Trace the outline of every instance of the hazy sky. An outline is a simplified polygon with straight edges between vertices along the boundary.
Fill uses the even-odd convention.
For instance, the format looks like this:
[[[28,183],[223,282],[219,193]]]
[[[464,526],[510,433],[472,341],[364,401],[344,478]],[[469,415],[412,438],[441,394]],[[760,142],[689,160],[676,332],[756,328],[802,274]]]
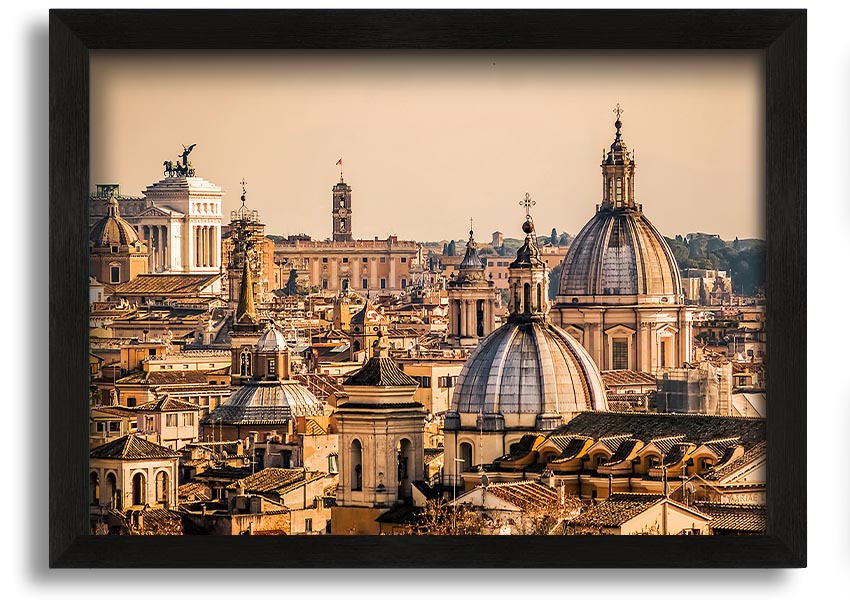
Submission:
[[[353,231],[356,238],[396,234],[403,239],[434,240],[464,237],[472,216],[477,238],[487,242],[495,229],[518,238],[524,213],[518,203],[527,191],[537,203],[532,211],[539,234],[548,234],[552,228],[576,234],[601,200],[600,157],[614,137],[614,105],[622,105],[623,139],[636,153],[636,198],[657,228],[667,236],[695,231],[718,233],[724,238],[763,237],[763,55],[759,52],[549,52],[512,51],[460,51],[164,52],[94,51],[91,55],[91,183],[120,183],[122,195],[140,195],[146,186],[162,178],[162,161],[176,159],[182,144],[197,144],[190,157],[198,175],[223,187],[225,215],[239,206],[240,180],[248,180],[248,206],[259,210],[269,234],[307,233],[320,240],[331,235],[331,187],[340,179],[336,161],[342,157],[346,182],[353,187]]]

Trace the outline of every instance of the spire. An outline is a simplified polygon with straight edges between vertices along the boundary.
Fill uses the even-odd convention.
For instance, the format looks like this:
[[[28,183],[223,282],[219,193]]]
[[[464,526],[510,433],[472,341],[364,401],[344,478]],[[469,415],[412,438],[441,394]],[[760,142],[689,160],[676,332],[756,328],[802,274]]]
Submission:
[[[247,244],[243,245],[243,269],[240,288],[239,300],[236,313],[236,322],[242,321],[245,316],[249,317],[253,322],[256,318],[256,314],[253,295],[253,286],[251,272],[250,261],[248,257]]]
[[[459,270],[473,270],[484,271],[486,264],[477,254],[477,245],[474,239],[472,228],[470,228],[469,235],[469,239],[466,244],[466,251],[464,257],[459,266]],[[472,219],[470,219],[470,226],[472,227]]]
[[[526,208],[526,216],[525,221],[522,226],[522,230],[526,235],[524,243],[517,251],[517,257],[515,261],[510,264],[510,268],[525,267],[532,267],[543,266],[544,264],[540,259],[540,254],[532,218],[530,214],[530,207],[537,203],[531,199],[529,193],[526,193],[524,199],[518,203]]]
[[[599,208],[604,210],[619,209],[639,209],[635,202],[634,195],[634,172],[635,168],[634,151],[630,152],[622,137],[621,131],[623,124],[620,117],[624,111],[618,103],[613,111],[616,116],[615,127],[615,137],[607,152],[603,151],[603,157],[601,166],[603,171],[603,200]]]
[[[545,318],[549,308],[547,295],[548,291],[548,269],[540,257],[533,220],[530,214],[530,207],[536,204],[527,192],[520,205],[525,207],[526,214],[522,229],[526,236],[523,244],[517,251],[517,257],[509,266],[508,284],[510,292],[508,305],[509,313],[509,322],[522,323]]]

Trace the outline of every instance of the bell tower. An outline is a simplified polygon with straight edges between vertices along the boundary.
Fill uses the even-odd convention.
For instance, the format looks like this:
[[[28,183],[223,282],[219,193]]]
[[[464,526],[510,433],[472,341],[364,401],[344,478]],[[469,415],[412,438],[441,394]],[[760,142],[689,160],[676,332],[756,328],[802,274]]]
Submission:
[[[469,239],[466,245],[466,253],[456,273],[446,286],[449,303],[449,325],[447,339],[450,345],[469,347],[475,346],[495,329],[495,306],[496,294],[494,282],[485,275],[485,263],[477,253],[477,245],[473,237],[472,223],[470,223]]]
[[[343,242],[352,241],[351,192],[351,187],[344,182],[342,170],[340,170],[340,181],[333,187],[332,202],[333,232],[333,242]]]
[[[614,111],[617,118],[614,125],[616,129],[615,138],[607,153],[603,149],[603,157],[601,166],[603,177],[603,200],[599,210],[624,209],[641,210],[635,202],[634,187],[634,174],[635,170],[634,151],[630,152],[622,138],[621,131],[622,124],[620,117],[623,111],[618,103]]]

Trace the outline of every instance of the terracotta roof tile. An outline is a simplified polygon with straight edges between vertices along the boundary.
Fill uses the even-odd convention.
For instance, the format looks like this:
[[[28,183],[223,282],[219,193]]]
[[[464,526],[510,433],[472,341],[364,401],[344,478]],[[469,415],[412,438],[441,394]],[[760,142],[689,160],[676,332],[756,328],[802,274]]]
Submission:
[[[181,456],[171,449],[152,443],[142,438],[131,435],[127,435],[106,444],[93,448],[90,452],[90,458],[101,458],[126,460],[162,458],[176,458]]]
[[[491,484],[487,486],[486,491],[504,501],[512,504],[523,510],[544,507],[558,500],[558,493],[556,489],[539,483],[535,481],[514,482]]]
[[[589,527],[618,527],[663,500],[665,496],[658,494],[623,493],[619,494],[613,494],[606,500],[590,508],[579,516],[570,521],[570,525]]]
[[[753,504],[726,504],[707,502],[698,502],[694,504],[698,510],[712,517],[712,529],[716,532],[743,532],[757,534],[766,532],[766,506]]]

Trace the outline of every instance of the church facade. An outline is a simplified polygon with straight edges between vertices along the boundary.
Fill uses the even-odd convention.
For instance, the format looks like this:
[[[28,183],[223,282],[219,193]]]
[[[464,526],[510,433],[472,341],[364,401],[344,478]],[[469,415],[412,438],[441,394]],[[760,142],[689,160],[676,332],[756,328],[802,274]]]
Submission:
[[[602,201],[596,208],[596,212],[575,238],[563,262],[555,305],[552,310],[552,320],[582,343],[601,370],[629,369],[653,373],[680,366],[693,360],[693,310],[686,307],[678,265],[669,245],[644,214],[642,205],[635,201],[635,160],[622,138],[618,105],[615,137],[601,164],[603,180]]]

